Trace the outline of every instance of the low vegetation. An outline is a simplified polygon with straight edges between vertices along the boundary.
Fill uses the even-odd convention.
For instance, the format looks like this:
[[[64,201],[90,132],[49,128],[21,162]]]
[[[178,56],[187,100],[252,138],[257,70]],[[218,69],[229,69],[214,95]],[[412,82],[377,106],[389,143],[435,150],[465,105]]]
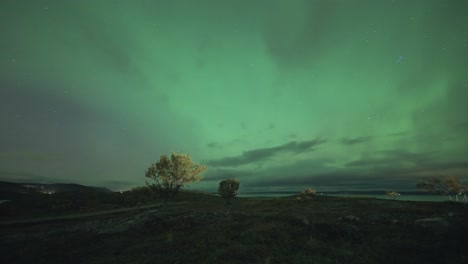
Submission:
[[[239,182],[235,179],[228,179],[220,182],[219,185],[218,190],[218,194],[226,201],[226,205],[231,205],[231,199],[235,197],[239,188]]]
[[[235,203],[229,207],[217,195],[181,190],[169,207],[134,214],[128,213],[56,222],[41,222],[30,224],[3,226],[0,230],[0,246],[4,263],[65,263],[72,259],[78,263],[292,263],[464,263],[468,258],[464,248],[468,241],[466,234],[468,227],[466,204],[450,202],[414,202],[372,199],[368,198],[346,198],[321,195],[315,196],[306,203],[296,201],[301,194],[287,197],[262,199],[237,197]],[[435,229],[416,225],[415,220],[428,218],[444,218],[450,225]],[[141,189],[133,191],[148,191]]]
[[[394,200],[383,200],[368,198],[350,198],[316,195],[316,191],[310,188],[289,197],[257,198],[238,197],[233,205],[230,200],[237,196],[240,183],[235,179],[224,180],[219,183],[218,194],[224,199],[224,203],[215,195],[197,191],[188,191],[181,188],[201,179],[200,175],[207,167],[194,163],[188,155],[173,153],[170,158],[164,155],[146,171],[145,177],[155,182],[124,192],[83,192],[31,193],[0,205],[0,253],[5,263],[155,263],[347,263],[468,263],[468,254],[465,249],[468,239],[468,212],[466,204],[452,202],[452,196],[466,195],[466,188],[452,177],[430,178],[418,183],[419,188],[442,194],[448,198],[448,202],[422,202],[396,201],[397,192],[386,192]],[[131,208],[108,214],[101,214],[90,217],[41,219],[28,222],[19,222],[14,220],[26,218],[112,210],[120,208]],[[166,206],[170,200],[172,206]]]

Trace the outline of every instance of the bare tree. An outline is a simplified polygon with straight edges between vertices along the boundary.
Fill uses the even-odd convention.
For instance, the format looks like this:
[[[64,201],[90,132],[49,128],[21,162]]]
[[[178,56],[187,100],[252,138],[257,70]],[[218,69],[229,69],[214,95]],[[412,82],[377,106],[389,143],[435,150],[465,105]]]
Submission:
[[[172,153],[170,158],[165,155],[160,155],[160,160],[156,163],[151,165],[147,170],[145,176],[146,177],[154,180],[156,182],[151,184],[146,181],[146,184],[154,191],[158,193],[161,199],[161,207],[166,205],[169,200],[174,198],[177,195],[180,188],[186,186],[190,183],[198,181],[202,179],[202,177],[198,175],[206,170],[206,166],[194,163],[188,154]]]

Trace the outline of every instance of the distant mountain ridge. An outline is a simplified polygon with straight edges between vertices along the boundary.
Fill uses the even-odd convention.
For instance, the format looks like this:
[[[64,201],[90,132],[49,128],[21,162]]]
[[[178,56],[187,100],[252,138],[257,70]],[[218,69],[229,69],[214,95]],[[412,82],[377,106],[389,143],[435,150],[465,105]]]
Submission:
[[[96,187],[82,185],[78,184],[58,183],[51,184],[35,183],[19,183],[0,181],[0,199],[7,199],[15,197],[19,195],[38,193],[72,192],[77,191],[83,191],[106,192],[111,192],[108,188]]]

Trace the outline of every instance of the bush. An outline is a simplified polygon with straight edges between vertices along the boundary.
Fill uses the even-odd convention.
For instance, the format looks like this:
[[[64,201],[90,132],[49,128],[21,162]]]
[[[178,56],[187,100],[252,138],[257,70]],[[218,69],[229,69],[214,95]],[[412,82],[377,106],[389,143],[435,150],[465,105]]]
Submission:
[[[392,191],[388,191],[390,192],[386,192],[386,195],[393,199],[393,200],[397,199],[395,198],[400,195],[399,193]]]
[[[130,206],[137,206],[139,207],[145,204],[148,204],[157,200],[155,196],[156,196],[155,192],[154,192],[147,186],[143,187],[136,187],[131,189],[131,190],[123,192],[123,196],[125,205]]]
[[[309,188],[301,192],[297,198],[297,200],[302,201],[304,201],[312,199],[316,195],[316,191],[310,188]]]
[[[237,192],[239,188],[239,182],[235,179],[226,179],[228,180],[224,180],[219,183],[218,192],[221,196],[226,202],[226,205],[231,205],[230,200],[237,195]]]

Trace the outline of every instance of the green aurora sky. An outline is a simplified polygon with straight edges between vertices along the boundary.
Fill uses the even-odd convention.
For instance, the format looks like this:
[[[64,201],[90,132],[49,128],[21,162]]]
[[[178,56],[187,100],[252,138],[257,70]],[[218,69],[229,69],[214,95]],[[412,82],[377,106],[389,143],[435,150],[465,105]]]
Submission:
[[[419,179],[425,176],[454,175],[465,181],[468,177],[468,0],[187,0],[121,1],[1,0],[0,8],[0,180],[23,182],[69,182],[106,187],[115,190],[144,185],[144,171],[163,154],[175,152],[189,153],[193,160],[208,165],[204,180],[191,185],[191,189],[214,191],[220,180],[235,176],[241,183],[241,191],[301,190],[310,186],[318,191],[379,189],[386,190],[412,190]]]

